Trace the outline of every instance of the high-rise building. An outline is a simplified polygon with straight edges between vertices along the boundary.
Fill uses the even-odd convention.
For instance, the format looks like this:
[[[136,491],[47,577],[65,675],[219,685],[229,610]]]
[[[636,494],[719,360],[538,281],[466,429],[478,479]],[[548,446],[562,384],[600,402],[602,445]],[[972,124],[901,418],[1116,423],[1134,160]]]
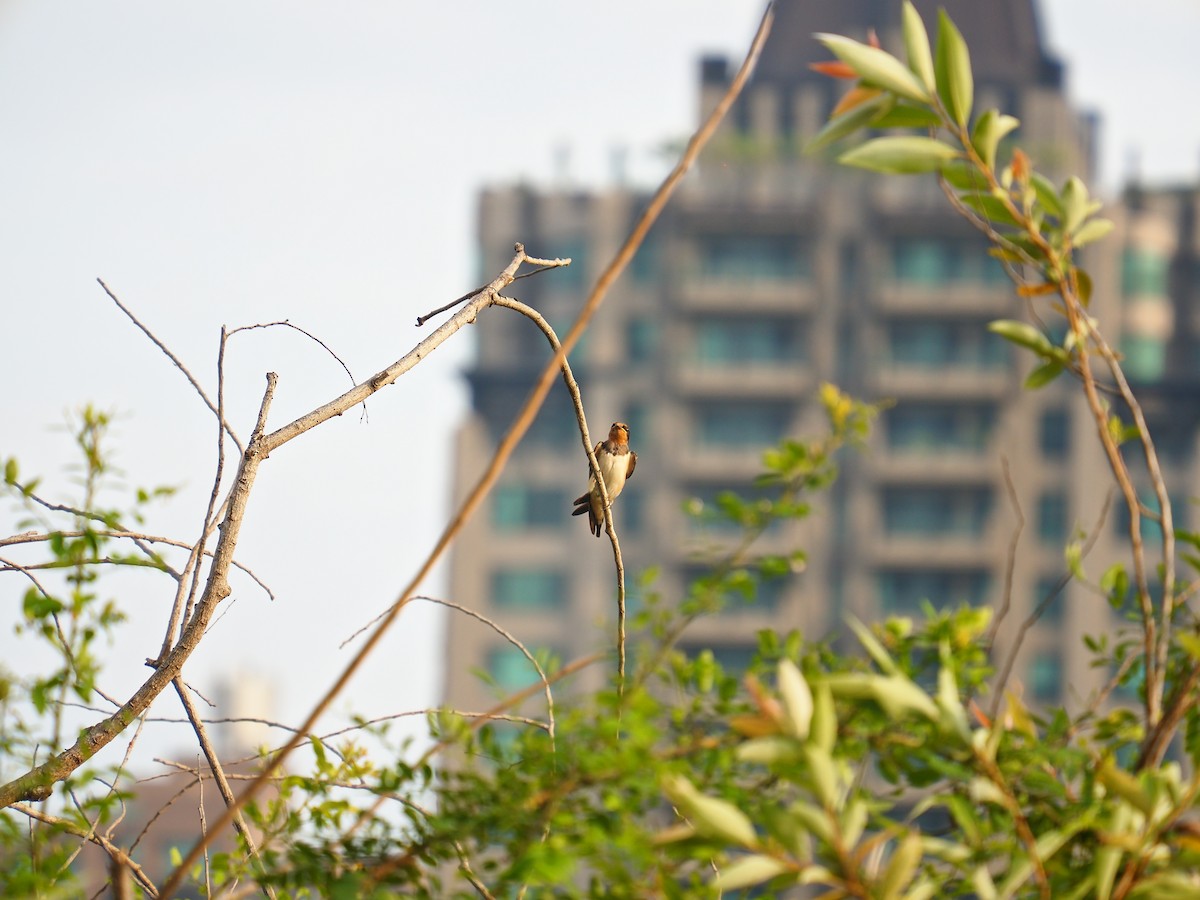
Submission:
[[[810,70],[808,63],[830,57],[812,33],[877,34],[885,47],[900,52],[900,3],[784,0],[753,80],[571,356],[596,441],[616,419],[629,423],[638,469],[614,508],[628,570],[658,566],[655,588],[669,601],[686,595],[688,583],[727,535],[691,520],[683,510],[689,498],[709,503],[723,490],[751,492],[764,447],[786,436],[816,436],[825,427],[817,389],[826,380],[863,400],[891,400],[864,451],[846,454],[835,489],[817,496],[814,516],[764,534],[764,550],[808,550],[805,572],[761,584],[756,601],[696,622],[682,642],[736,666],[750,655],[764,626],[825,636],[850,612],[864,618],[921,613],[922,602],[988,604],[1009,609],[998,647],[1011,647],[1013,631],[1066,575],[1063,548],[1083,530],[1097,533],[1092,559],[1110,559],[1122,540],[1109,522],[1096,528],[1111,481],[1078,386],[1062,381],[1031,393],[1021,383],[1035,362],[986,330],[989,320],[1036,316],[1058,329],[1047,301],[1020,301],[1002,267],[986,254],[986,241],[950,209],[934,178],[886,177],[849,170],[799,151],[825,120],[844,87]],[[557,385],[486,506],[464,530],[454,551],[450,587],[455,600],[501,623],[530,647],[548,648],[564,659],[614,645],[615,591],[610,547],[567,513],[586,485],[587,468],[567,393]],[[917,0],[932,32],[939,4],[947,9],[971,47],[978,109],[997,107],[1021,119],[1016,139],[1041,171],[1057,179],[1091,170],[1095,124],[1068,104],[1062,66],[1044,50],[1033,0]],[[573,266],[514,284],[513,293],[565,328],[646,202],[646,193],[625,187],[585,192],[513,186],[486,189],[480,200],[479,237],[486,271],[502,268],[518,239],[537,257],[571,256]],[[457,492],[473,483],[550,353],[543,335],[521,316],[498,308],[479,318],[476,359],[469,373],[473,409],[456,443]],[[1078,634],[1104,631],[1110,621],[1105,601],[1072,583],[1056,595],[1024,643],[1015,674],[1033,701],[1082,699],[1106,673],[1093,671]],[[471,671],[482,667],[506,690],[530,683],[534,671],[518,649],[474,619],[452,614],[448,634],[447,701],[461,708],[482,709],[493,695]],[[1096,287],[1094,312],[1114,331],[1135,313],[1120,297],[1116,256],[1098,253],[1088,262]],[[707,56],[700,65],[700,114],[712,109],[732,76],[729,60]],[[1008,552],[1019,521],[1001,466],[1006,461],[1023,524],[1013,563]]]

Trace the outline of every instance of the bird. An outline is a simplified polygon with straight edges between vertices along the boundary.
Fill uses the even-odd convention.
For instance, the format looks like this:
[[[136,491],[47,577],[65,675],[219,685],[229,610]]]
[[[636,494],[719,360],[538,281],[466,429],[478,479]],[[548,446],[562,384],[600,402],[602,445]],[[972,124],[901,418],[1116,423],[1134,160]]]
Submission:
[[[607,440],[596,444],[594,452],[607,492],[610,503],[620,495],[628,478],[632,476],[637,462],[637,455],[629,446],[629,427],[625,423],[617,422],[612,424]],[[599,538],[604,520],[603,501],[595,475],[590,473],[589,490],[574,501],[573,517],[587,513],[591,532]]]

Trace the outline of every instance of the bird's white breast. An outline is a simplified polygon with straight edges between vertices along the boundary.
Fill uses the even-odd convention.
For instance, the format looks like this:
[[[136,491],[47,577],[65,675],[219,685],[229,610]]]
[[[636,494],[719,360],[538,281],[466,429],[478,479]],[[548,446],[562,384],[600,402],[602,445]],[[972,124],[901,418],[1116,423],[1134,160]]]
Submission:
[[[598,454],[597,459],[610,501],[616,498],[622,491],[625,483],[630,456],[628,452],[620,455],[605,453]]]

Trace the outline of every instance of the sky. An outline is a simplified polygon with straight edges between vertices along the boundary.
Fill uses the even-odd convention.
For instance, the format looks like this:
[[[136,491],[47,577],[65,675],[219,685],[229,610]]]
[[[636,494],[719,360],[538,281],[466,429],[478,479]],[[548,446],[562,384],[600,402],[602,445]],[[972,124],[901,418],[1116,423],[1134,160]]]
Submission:
[[[216,457],[213,419],[171,363],[123,318],[95,281],[102,279],[214,392],[219,328],[287,320],[321,338],[360,380],[400,357],[427,333],[413,319],[481,282],[475,247],[474,201],[482,185],[516,181],[596,187],[612,182],[614,151],[624,150],[632,179],[648,183],[666,169],[661,147],[689,133],[695,123],[697,56],[715,50],[740,58],[761,16],[761,0],[611,0],[603,4],[469,0],[455,3],[325,2],[306,0],[177,4],[132,0],[80,4],[53,0],[0,0],[0,270],[4,273],[0,336],[0,457],[17,456],[24,475],[41,474],[50,499],[71,500],[74,489],[62,469],[72,458],[61,423],[85,402],[117,413],[111,446],[124,477],[106,499],[119,505],[134,487],[173,484],[180,494],[149,512],[145,531],[190,538],[197,533]],[[257,676],[274,685],[278,719],[296,723],[350,657],[342,641],[394,600],[434,542],[449,514],[452,437],[467,408],[462,373],[470,358],[472,336],[462,333],[368,403],[369,419],[349,413],[281,449],[260,469],[238,554],[277,594],[273,603],[245,580],[235,580],[232,604],[187,666],[185,676],[210,697],[222,681]],[[1071,97],[1102,116],[1100,184],[1110,195],[1133,170],[1148,184],[1200,178],[1200,119],[1189,112],[1200,92],[1200,4],[1187,0],[1045,0],[1041,16],[1048,43],[1068,64]],[[237,334],[227,351],[226,392],[230,421],[247,436],[268,370],[281,375],[270,422],[276,426],[340,393],[351,383],[336,361],[296,331],[275,329]],[[439,613],[416,603],[335,705],[336,715],[380,715],[434,705],[443,666]],[[102,686],[123,699],[143,680],[161,637],[173,587],[161,574],[106,574],[101,591],[116,598],[131,620],[110,648]],[[11,634],[26,584],[11,573],[0,580],[0,661],[14,670],[34,667],[44,658]],[[142,748],[162,754],[189,744],[179,725],[148,727]],[[12,505],[0,502],[0,532],[16,528]],[[177,717],[177,700],[164,695],[153,712]],[[439,572],[425,589],[439,596],[446,582]]]

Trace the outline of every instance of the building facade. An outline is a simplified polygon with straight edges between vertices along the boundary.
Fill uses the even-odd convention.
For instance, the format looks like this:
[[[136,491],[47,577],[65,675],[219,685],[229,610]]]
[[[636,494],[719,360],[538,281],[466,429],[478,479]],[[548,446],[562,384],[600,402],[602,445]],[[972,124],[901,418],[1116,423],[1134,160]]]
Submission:
[[[1025,641],[1014,675],[1034,701],[1085,700],[1099,678],[1078,636],[1109,627],[1105,601],[1072,582],[1062,589],[1065,545],[1095,530],[1094,559],[1111,559],[1122,538],[1107,523],[1097,528],[1111,482],[1078,387],[1063,381],[1032,393],[1021,386],[1034,362],[986,330],[993,319],[1053,315],[1022,300],[978,233],[953,213],[933,178],[876,177],[802,155],[798,148],[819,129],[845,85],[811,72],[808,63],[829,57],[812,33],[878,34],[886,48],[901,48],[898,2],[783,0],[753,81],[570,357],[597,441],[617,419],[629,423],[638,470],[614,508],[631,585],[642,568],[657,567],[652,589],[676,603],[728,536],[696,522],[683,511],[729,490],[751,493],[765,447],[787,436],[818,436],[825,426],[817,389],[824,380],[863,400],[890,400],[865,450],[844,455],[836,487],[815,498],[816,514],[763,535],[763,551],[807,550],[805,571],[760,585],[757,598],[696,622],[682,641],[684,649],[710,648],[725,664],[742,665],[767,627],[821,637],[839,628],[846,612],[865,618],[921,614],[922,604],[986,604],[1010,606],[999,649],[1042,599],[1053,596],[1038,626]],[[615,594],[610,547],[568,516],[571,499],[585,489],[587,468],[567,393],[557,384],[494,493],[456,543],[450,578],[453,599],[496,620],[526,643],[567,660],[614,644]],[[513,292],[564,331],[646,202],[645,193],[620,187],[590,193],[516,186],[487,189],[480,199],[479,234],[485,271],[501,269],[518,239],[537,257],[570,256],[573,266],[514,284]],[[1023,122],[1015,137],[1040,170],[1056,179],[1090,172],[1095,123],[1069,106],[1061,67],[1043,48],[1032,0],[943,0],[973,51],[977,110],[995,106]],[[550,354],[543,336],[522,317],[496,308],[477,322],[477,355],[468,373],[473,407],[456,446],[456,500],[474,482]],[[476,620],[454,614],[448,624],[446,701],[459,708],[478,709],[535,678],[519,649]],[[1089,263],[1100,320],[1167,345],[1160,309],[1143,311],[1120,292],[1117,256],[1098,253]],[[700,115],[712,109],[733,75],[729,61],[711,56],[701,61]],[[1025,520],[1011,572],[1008,548],[1019,521]],[[939,3],[916,2],[932,29]],[[1006,460],[1018,504],[1011,502],[1002,466]],[[482,684],[471,669],[488,671],[496,685]]]

